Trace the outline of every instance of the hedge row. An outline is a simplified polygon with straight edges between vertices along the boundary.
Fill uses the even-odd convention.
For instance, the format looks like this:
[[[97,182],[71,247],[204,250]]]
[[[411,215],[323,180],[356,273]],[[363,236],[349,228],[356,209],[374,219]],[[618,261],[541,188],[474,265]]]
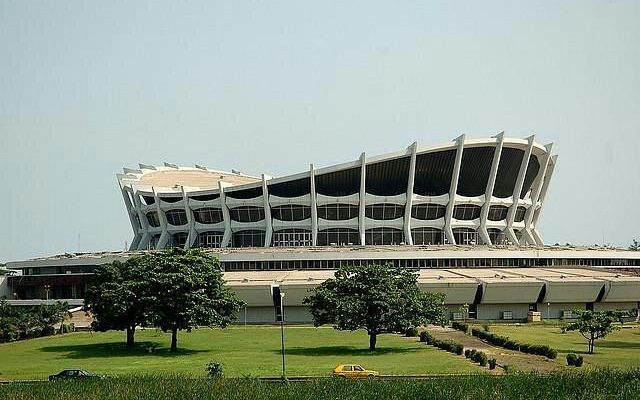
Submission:
[[[473,349],[471,350],[465,350],[464,353],[465,357],[471,360],[480,364],[480,366],[486,366],[489,361],[487,356],[484,352],[476,350],[477,349]],[[492,369],[495,368],[495,359],[491,359],[493,365]]]
[[[463,345],[454,341],[450,340],[440,340],[436,338],[430,334],[426,331],[422,331],[420,334],[420,341],[430,345],[432,345],[441,349],[458,355],[462,355],[464,349]]]
[[[557,351],[546,345],[537,345],[522,343],[512,340],[507,337],[497,335],[492,333],[486,332],[476,328],[472,328],[472,335],[497,346],[503,347],[507,349],[524,352],[525,353],[546,356],[547,358],[554,359],[557,357]]]
[[[463,332],[465,333],[469,333],[469,325],[465,323],[454,321],[452,323],[452,328]]]

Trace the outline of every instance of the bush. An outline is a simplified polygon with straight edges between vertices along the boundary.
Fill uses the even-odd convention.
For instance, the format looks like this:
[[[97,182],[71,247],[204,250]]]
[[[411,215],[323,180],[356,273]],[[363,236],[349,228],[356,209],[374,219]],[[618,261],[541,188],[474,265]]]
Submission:
[[[489,324],[486,323],[481,326],[483,326],[483,330],[486,332],[489,332],[490,330],[490,328]]]
[[[410,327],[412,328],[408,328],[405,332],[405,336],[410,337],[417,337],[418,335],[418,329],[415,327]]]
[[[214,361],[210,361],[206,366],[205,370],[210,378],[218,378],[223,376],[223,366],[220,362]]]
[[[471,354],[471,350],[467,349],[468,350],[464,350],[464,354],[465,358],[470,358]]]
[[[491,358],[493,359],[488,360],[489,365],[489,369],[492,370],[496,368],[497,362],[495,358]]]
[[[468,324],[455,321],[453,321],[452,324],[452,328],[463,332],[465,333],[469,333],[469,326]]]
[[[480,364],[482,366],[486,366],[488,361],[488,358],[484,352],[480,351],[476,351],[472,356],[471,359],[476,362]]]
[[[426,331],[421,331],[419,335],[421,343],[422,342],[424,342],[428,344],[432,344],[434,339],[433,336]]]
[[[512,340],[510,338],[494,334],[474,328],[472,330],[472,335],[488,342],[494,345],[506,348],[511,350],[524,352],[525,353],[546,356],[547,358],[554,359],[557,357],[557,351],[546,345],[537,345],[522,343]]]
[[[578,356],[576,360],[575,365],[577,367],[581,367],[583,364],[583,356]]]
[[[578,367],[582,366],[583,362],[584,361],[582,356],[578,356],[574,353],[570,353],[566,355],[567,363],[570,366],[574,366]]]
[[[458,355],[462,355],[464,351],[463,345],[454,341],[450,340],[441,340],[437,339],[430,334],[426,331],[422,331],[420,334],[420,341],[438,348]]]

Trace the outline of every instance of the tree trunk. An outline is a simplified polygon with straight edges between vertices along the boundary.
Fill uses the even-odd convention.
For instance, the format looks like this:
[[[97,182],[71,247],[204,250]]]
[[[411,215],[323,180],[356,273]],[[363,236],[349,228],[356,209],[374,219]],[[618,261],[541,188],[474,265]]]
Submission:
[[[369,333],[369,351],[375,351],[376,344],[377,340],[377,334],[375,333]]]
[[[126,343],[127,347],[133,347],[135,344],[135,336],[134,338],[135,332],[135,326],[131,326],[133,327],[128,327],[126,330]]]
[[[172,333],[171,342],[170,352],[176,352],[177,350],[177,327],[174,326],[172,329]]]

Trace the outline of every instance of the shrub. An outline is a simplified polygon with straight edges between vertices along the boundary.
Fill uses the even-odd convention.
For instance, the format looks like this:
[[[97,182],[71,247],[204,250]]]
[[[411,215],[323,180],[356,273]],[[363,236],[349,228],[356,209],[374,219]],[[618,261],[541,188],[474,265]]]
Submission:
[[[577,358],[576,354],[572,353],[570,353],[566,355],[567,365],[572,366],[574,366],[576,362]]]
[[[455,321],[453,321],[452,324],[452,328],[463,332],[465,333],[469,333],[469,326],[468,324]]]
[[[410,327],[412,328],[408,328],[405,332],[405,336],[410,337],[414,337],[418,336],[418,329],[415,327]]]
[[[471,350],[467,349],[468,350],[464,350],[464,354],[465,358],[470,358],[471,354]]]
[[[486,332],[489,332],[490,330],[490,328],[489,324],[486,323],[481,326],[483,326],[483,330]]]
[[[577,367],[581,367],[583,364],[583,356],[578,356],[576,360],[575,365]]]
[[[488,360],[489,365],[489,369],[492,370],[496,368],[497,362],[495,358],[491,358],[493,359]]]
[[[210,378],[218,378],[223,376],[223,366],[220,362],[214,361],[210,361],[206,366],[205,370]]]
[[[557,356],[557,351],[546,345],[536,345],[517,342],[506,337],[494,334],[474,328],[472,331],[472,335],[477,337],[482,340],[484,340],[494,345],[506,348],[511,350],[524,352],[525,353],[545,356],[551,359],[555,359]]]
[[[428,344],[432,344],[434,339],[433,336],[426,331],[421,331],[419,335],[421,343],[422,342],[424,342]]]
[[[486,366],[488,361],[488,358],[484,352],[480,351],[476,351],[471,358],[474,361],[478,363],[482,366]]]
[[[464,346],[461,344],[451,340],[440,340],[434,337],[426,331],[422,331],[420,334],[420,341],[438,348],[458,355],[462,355],[464,351]]]

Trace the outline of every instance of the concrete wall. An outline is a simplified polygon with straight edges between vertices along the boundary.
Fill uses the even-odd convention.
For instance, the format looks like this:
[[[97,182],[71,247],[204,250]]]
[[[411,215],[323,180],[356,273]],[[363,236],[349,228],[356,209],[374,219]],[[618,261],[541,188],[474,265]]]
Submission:
[[[615,310],[636,310],[638,306],[638,302],[621,302],[613,303],[606,302],[602,303],[594,303],[594,311]]]
[[[277,324],[275,314],[275,309],[272,305],[271,307],[246,307],[246,314],[244,309],[237,314],[237,319],[235,323],[240,325],[245,324]],[[288,323],[312,323],[312,317],[307,307],[297,306],[285,307],[285,321]]]
[[[503,320],[503,312],[508,311],[512,311],[512,320],[522,320],[527,318],[528,310],[528,304],[477,304],[477,320]]]
[[[582,310],[586,310],[586,303],[551,303],[548,307],[546,303],[541,303],[537,305],[537,306],[543,320],[546,319],[562,319],[563,311]]]

